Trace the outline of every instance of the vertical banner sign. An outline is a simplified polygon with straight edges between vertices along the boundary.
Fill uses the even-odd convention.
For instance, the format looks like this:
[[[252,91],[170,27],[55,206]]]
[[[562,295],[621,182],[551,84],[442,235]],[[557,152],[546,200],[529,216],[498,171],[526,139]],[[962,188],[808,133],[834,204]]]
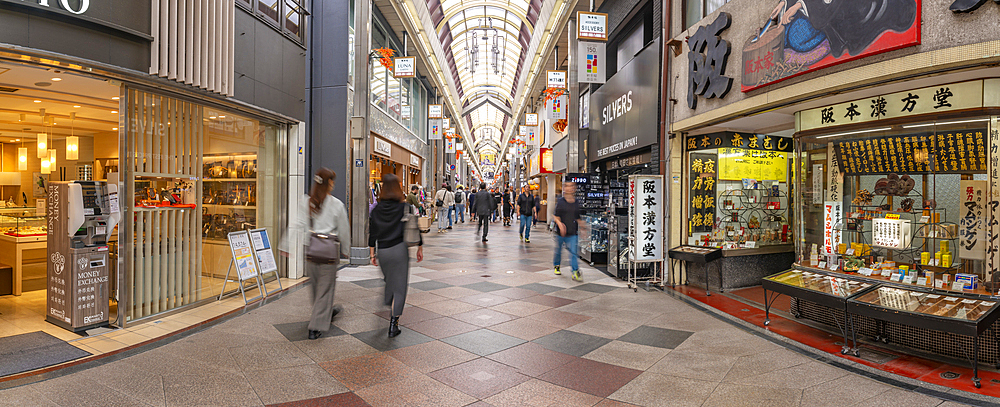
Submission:
[[[398,57],[394,58],[394,66],[393,73],[395,78],[410,78],[415,77],[415,57],[411,56],[409,57]]]
[[[554,99],[546,101],[546,107],[548,114],[548,118],[552,120],[563,120],[567,119],[568,98],[565,94]]]
[[[824,204],[824,251],[826,255],[832,255],[836,254],[837,247],[842,241],[841,231],[839,229],[842,222],[842,201],[826,201]]]
[[[577,38],[582,40],[607,41],[607,30],[606,30],[608,15],[604,13],[596,13],[579,11],[577,14],[578,27]]]
[[[537,126],[538,124],[538,114],[536,113],[529,113],[525,114],[525,125],[530,126]]]
[[[443,121],[443,125],[446,129],[451,127],[451,119],[446,117],[442,119]]]
[[[827,174],[827,181],[826,196],[824,200],[833,201],[843,201],[843,185],[844,173],[840,170],[840,166],[838,162],[839,158],[836,154],[833,143],[828,143],[827,155],[829,164]]]
[[[813,204],[820,205],[825,201],[825,192],[823,182],[823,164],[813,164],[812,169],[812,186]]]
[[[455,148],[455,139],[452,137],[448,137],[446,140],[446,153],[455,153],[456,149]]]
[[[540,143],[540,138],[537,133],[537,126],[526,126],[527,130],[526,141],[527,145],[537,147]]]
[[[630,203],[634,209],[630,211],[634,219],[630,219],[635,234],[631,240],[634,246],[632,247],[633,259],[637,263],[663,261],[663,177],[659,175],[634,175],[629,177],[629,185]]]
[[[991,152],[989,155],[988,184],[989,195],[988,210],[989,233],[986,247],[988,258],[986,268],[986,281],[993,281],[992,275],[1000,266],[1000,220],[1000,189],[1000,154]],[[1000,146],[1000,119],[993,117],[990,122],[988,146]]]
[[[689,236],[694,233],[712,232],[715,223],[717,206],[715,201],[716,197],[717,165],[715,154],[709,154],[691,153],[691,170],[690,174],[691,184],[691,199],[688,224]],[[728,210],[735,209],[732,207],[722,208]]]
[[[959,224],[959,257],[963,259],[985,260],[986,254],[985,248],[986,224],[985,212],[987,181],[983,180],[960,180],[960,192],[963,199],[963,205],[961,209],[961,218]]]
[[[243,281],[256,277],[258,272],[253,255],[253,250],[249,235],[245,230],[241,232],[233,232],[228,235],[228,239],[232,254],[235,266],[237,270],[240,280]]]
[[[528,131],[528,126],[522,125],[519,128],[518,137],[518,141],[522,141],[526,142],[527,141]]]
[[[428,127],[429,135],[428,139],[433,140],[441,140],[443,137],[444,128],[441,119],[430,119],[428,122]]]
[[[445,131],[446,136],[453,137],[454,137],[455,132],[455,128],[451,127],[447,127],[446,126]]]
[[[460,151],[464,150],[464,146],[462,142],[457,142],[456,144],[456,148],[459,152]]]
[[[606,59],[606,43],[602,42],[590,42],[580,41],[578,44],[577,55],[579,56],[578,69],[578,77],[580,83],[595,83],[602,84],[606,82],[606,75],[605,71]]]
[[[547,88],[554,88],[563,89],[567,88],[567,71],[557,70],[547,70]]]
[[[428,119],[441,119],[443,111],[443,105],[439,104],[432,104],[428,106]]]

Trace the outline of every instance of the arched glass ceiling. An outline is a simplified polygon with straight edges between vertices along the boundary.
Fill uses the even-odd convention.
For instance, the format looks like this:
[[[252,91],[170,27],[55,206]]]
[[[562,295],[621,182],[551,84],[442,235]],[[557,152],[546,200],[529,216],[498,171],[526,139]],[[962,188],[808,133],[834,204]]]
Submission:
[[[498,144],[502,138],[503,130],[511,119],[509,111],[497,108],[500,104],[511,108],[514,104],[515,87],[526,62],[526,52],[543,0],[439,0],[428,0],[441,43],[457,89],[460,105],[472,109],[464,112],[464,120],[474,134],[474,139],[478,140],[484,135]],[[498,105],[478,102],[488,94]]]

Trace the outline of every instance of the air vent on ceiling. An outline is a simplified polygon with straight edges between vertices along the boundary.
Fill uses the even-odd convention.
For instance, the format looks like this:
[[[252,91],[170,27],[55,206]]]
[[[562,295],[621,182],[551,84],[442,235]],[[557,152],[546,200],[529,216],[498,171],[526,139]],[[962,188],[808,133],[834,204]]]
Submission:
[[[0,92],[4,92],[11,93],[18,91],[20,89],[0,86]]]

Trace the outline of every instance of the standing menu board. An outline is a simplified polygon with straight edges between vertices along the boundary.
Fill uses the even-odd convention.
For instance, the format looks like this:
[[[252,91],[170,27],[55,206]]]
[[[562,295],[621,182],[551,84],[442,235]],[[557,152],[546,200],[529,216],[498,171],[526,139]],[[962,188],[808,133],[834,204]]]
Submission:
[[[258,271],[253,254],[253,248],[252,248],[249,234],[245,231],[234,232],[228,234],[228,239],[230,248],[233,256],[233,260],[240,280],[243,281],[257,277]]]
[[[257,262],[258,269],[261,274],[277,271],[277,266],[266,229],[255,229],[248,232]]]

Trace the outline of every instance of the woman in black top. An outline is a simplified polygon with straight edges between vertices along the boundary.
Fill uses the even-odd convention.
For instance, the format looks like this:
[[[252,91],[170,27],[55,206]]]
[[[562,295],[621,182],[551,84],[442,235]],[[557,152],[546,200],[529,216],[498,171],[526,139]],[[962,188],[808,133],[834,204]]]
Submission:
[[[392,338],[400,334],[398,321],[404,307],[408,284],[409,270],[409,251],[403,237],[405,224],[403,217],[409,214],[411,210],[409,205],[405,203],[400,180],[393,174],[387,174],[382,177],[383,185],[377,204],[370,215],[369,247],[373,266],[380,266],[386,281],[385,290],[385,304],[392,306],[388,336]],[[423,261],[422,236],[417,251],[417,262]]]

